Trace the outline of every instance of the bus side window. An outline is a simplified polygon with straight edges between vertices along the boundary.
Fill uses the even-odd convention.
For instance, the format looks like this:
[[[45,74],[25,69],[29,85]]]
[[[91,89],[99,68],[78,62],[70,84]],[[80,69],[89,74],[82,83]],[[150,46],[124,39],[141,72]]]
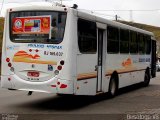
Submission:
[[[138,35],[139,49],[139,54],[145,54],[145,42],[144,35],[140,33]]]
[[[145,44],[146,42],[145,48],[146,54],[150,54],[151,50],[151,36],[149,36],[147,35],[145,39],[146,40]]]
[[[97,51],[97,34],[96,23],[94,22],[82,19],[78,19],[78,41],[79,51],[84,54],[95,54]]]
[[[133,52],[133,54],[138,53],[138,42],[137,39],[138,41],[137,36],[137,32],[131,31],[130,32],[130,51],[131,55]]]
[[[110,53],[119,53],[119,29],[115,27],[109,26],[107,28],[107,52]]]
[[[120,30],[120,53],[129,53],[129,30],[121,29]]]

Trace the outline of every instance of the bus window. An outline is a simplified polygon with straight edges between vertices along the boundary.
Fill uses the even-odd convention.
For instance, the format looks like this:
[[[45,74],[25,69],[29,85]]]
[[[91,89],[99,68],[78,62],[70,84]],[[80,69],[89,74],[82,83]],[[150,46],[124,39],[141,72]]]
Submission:
[[[138,44],[137,37],[137,33],[133,31],[130,31],[130,53],[137,53],[138,51]]]
[[[139,54],[145,54],[145,42],[144,35],[140,33],[138,35],[138,39],[139,45],[138,43],[139,47]]]
[[[146,43],[145,48],[146,54],[150,54],[151,50],[151,37],[147,35],[145,37],[146,42],[144,43]]]
[[[80,52],[86,54],[92,54],[96,53],[97,49],[97,36],[96,23],[94,22],[89,21],[81,19],[78,19],[78,43]]]
[[[45,11],[20,11],[16,12],[11,12],[10,15],[10,37],[11,41],[19,43],[42,43],[53,44],[57,44],[61,43],[63,39],[66,21],[66,16],[68,15],[64,12]],[[44,27],[48,21],[50,21],[48,27]],[[47,28],[49,32],[48,33],[44,32]],[[20,30],[19,28],[16,27],[22,27],[22,26],[24,27]],[[19,20],[20,20],[20,22],[16,22]],[[44,25],[43,27],[41,26]],[[44,20],[45,19],[47,20]],[[22,21],[24,22],[21,22]],[[20,31],[22,32],[19,32]]]
[[[120,30],[120,53],[129,53],[129,30],[121,29]]]
[[[119,53],[119,29],[114,27],[108,26],[107,31],[107,52],[110,53]]]

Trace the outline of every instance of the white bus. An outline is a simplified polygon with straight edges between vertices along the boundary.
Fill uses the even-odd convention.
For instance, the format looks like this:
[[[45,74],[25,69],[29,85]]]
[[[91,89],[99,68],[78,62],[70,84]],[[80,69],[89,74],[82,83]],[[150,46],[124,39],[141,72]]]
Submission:
[[[23,7],[8,9],[5,19],[4,34],[3,39],[1,85],[4,88],[28,91],[51,93],[62,94],[85,95],[96,95],[102,93],[108,93],[112,96],[115,96],[119,88],[142,82],[144,83],[144,86],[148,86],[151,77],[155,77],[156,66],[156,42],[153,34],[150,32],[126,25],[113,21],[108,20],[86,12],[73,8],[58,6],[48,7],[35,6],[31,7]]]

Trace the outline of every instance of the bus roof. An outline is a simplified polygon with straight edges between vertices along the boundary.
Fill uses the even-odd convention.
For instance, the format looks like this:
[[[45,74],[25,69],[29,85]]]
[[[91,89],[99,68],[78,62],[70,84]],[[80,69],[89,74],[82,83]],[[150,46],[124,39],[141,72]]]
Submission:
[[[85,17],[83,18],[88,18],[94,20],[96,22],[100,22],[106,24],[110,26],[119,27],[120,28],[127,29],[135,31],[149,35],[153,36],[155,35],[151,32],[138,28],[131,26],[118,22],[106,19],[102,17],[98,16],[94,15],[96,14],[86,12],[82,10],[77,10],[78,12],[78,16]]]
[[[65,8],[69,9],[66,7],[62,7],[56,6],[52,7],[54,6],[45,6],[36,5],[32,6],[23,6],[11,8],[8,9],[8,13],[10,11],[20,11],[31,10],[35,11],[33,10],[48,10],[61,11],[67,11],[63,8]]]

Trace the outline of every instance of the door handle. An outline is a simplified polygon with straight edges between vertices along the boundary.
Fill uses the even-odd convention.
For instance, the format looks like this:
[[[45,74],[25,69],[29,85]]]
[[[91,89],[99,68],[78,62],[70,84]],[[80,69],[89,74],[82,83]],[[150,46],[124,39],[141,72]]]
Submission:
[[[98,71],[98,65],[95,66],[95,71]]]

